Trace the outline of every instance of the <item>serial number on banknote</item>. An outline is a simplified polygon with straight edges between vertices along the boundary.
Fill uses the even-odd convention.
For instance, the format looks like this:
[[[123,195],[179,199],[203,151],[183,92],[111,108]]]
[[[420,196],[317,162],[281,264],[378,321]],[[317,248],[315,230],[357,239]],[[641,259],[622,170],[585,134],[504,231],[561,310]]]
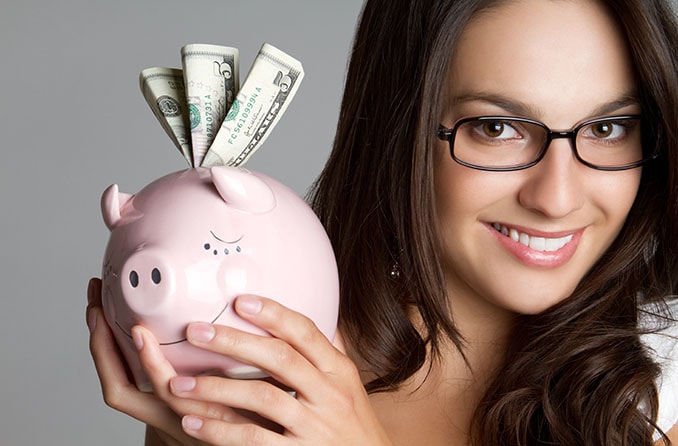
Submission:
[[[255,105],[256,105],[258,94],[256,94],[261,91],[261,88],[257,88],[257,93],[254,93],[248,98],[248,102],[240,115],[240,119],[238,120],[228,141],[230,144],[234,144],[234,140],[238,138],[238,133],[240,133],[242,128],[246,122]]]

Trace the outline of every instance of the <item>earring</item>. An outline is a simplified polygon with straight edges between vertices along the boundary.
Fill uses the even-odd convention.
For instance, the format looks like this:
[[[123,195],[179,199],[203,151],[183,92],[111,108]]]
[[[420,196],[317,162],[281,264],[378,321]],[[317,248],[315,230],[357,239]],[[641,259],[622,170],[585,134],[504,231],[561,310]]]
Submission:
[[[392,264],[389,275],[391,279],[396,280],[400,277],[400,267],[399,263],[396,261]]]

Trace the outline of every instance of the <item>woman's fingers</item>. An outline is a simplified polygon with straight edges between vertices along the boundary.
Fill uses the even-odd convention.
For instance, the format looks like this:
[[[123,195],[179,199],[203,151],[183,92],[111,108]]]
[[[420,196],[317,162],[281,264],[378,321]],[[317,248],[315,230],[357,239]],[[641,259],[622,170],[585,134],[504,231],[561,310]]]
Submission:
[[[101,290],[102,284],[101,279],[97,278],[91,278],[88,283],[87,292],[87,308],[88,310],[93,307],[101,307]]]
[[[310,319],[271,300],[249,295],[236,298],[235,309],[242,318],[270,333],[270,337],[250,333],[226,326],[203,323],[190,323],[187,330],[187,340],[198,347],[233,358],[266,371],[275,381],[296,391],[296,398],[271,383],[258,380],[247,381],[213,377],[184,378],[176,377],[170,379],[170,390],[176,397],[239,408],[256,413],[284,427],[282,434],[250,423],[229,423],[217,418],[191,413],[182,419],[184,430],[193,437],[218,445],[293,444],[306,445],[389,444],[388,439],[373,411],[355,365],[324,336]]]
[[[182,426],[185,435],[189,435],[195,439],[217,445],[242,445],[242,438],[238,432],[263,438],[280,431],[280,427],[268,420],[265,411],[261,411],[259,406],[251,403],[257,400],[250,395],[245,395],[241,392],[237,393],[239,398],[228,397],[224,392],[230,392],[225,384],[234,381],[220,377],[179,377],[164,356],[156,339],[151,332],[140,326],[132,328],[132,334],[139,353],[140,362],[153,387],[155,395],[176,413],[184,416]],[[196,381],[203,382],[198,386],[194,385]],[[232,407],[245,410],[240,412]],[[200,428],[197,428],[199,419]]]
[[[204,377],[177,377],[171,381],[170,386],[173,394],[179,397],[199,400],[241,409],[254,413],[267,420],[275,420],[277,424],[288,429],[293,429],[295,421],[304,419],[304,408],[291,394],[268,382],[259,380],[239,380],[206,376]],[[275,430],[275,426],[268,426],[268,428]]]
[[[151,332],[145,328],[140,326],[134,326],[131,331],[133,341],[137,349],[140,361],[145,373],[148,375],[156,395],[165,397],[168,393],[167,382],[177,374],[174,369],[161,352],[157,341]]]
[[[305,316],[288,308],[273,300],[253,295],[244,295],[237,298],[235,304],[235,309],[241,317],[270,333],[273,337],[283,339],[293,347],[315,366],[322,370],[326,367],[332,368],[336,365],[335,361],[344,356],[342,352],[338,351],[318,328],[312,320]]]
[[[280,383],[294,389],[298,389],[304,386],[313,386],[318,380],[320,375],[317,369],[303,356],[283,340],[253,334],[229,327],[204,323],[191,323],[187,330],[187,339],[193,344],[201,348],[230,357],[263,370]]]
[[[196,393],[189,397],[210,399],[217,397],[220,403],[257,412],[286,428],[288,435],[316,436],[329,429],[333,422],[327,422],[334,414],[340,417],[354,417],[357,409],[361,414],[370,412],[369,402],[355,365],[328,340],[308,318],[273,301],[255,296],[241,296],[236,300],[235,309],[242,317],[270,333],[273,337],[266,337],[223,326],[203,323],[190,324],[187,331],[187,339],[195,345],[233,358],[264,370],[280,383],[296,391],[296,399],[283,391],[267,383],[225,381],[195,381],[196,385],[204,385],[209,391],[197,387],[191,391]],[[330,429],[341,430],[341,421]],[[310,422],[314,417],[318,422]]]
[[[182,421],[185,432],[195,438],[216,446],[270,445],[283,446],[298,446],[299,443],[290,438],[285,437],[273,431],[254,424],[236,424],[226,423],[212,419],[190,415],[183,418]]]
[[[187,331],[187,339],[196,346],[231,357],[264,370],[281,383],[299,391],[305,388],[311,389],[315,385],[321,385],[322,373],[335,374],[353,373],[355,369],[352,362],[331,344],[310,319],[271,300],[249,295],[239,297],[236,301],[236,311],[245,319],[272,334],[271,338],[252,334],[224,326],[201,323],[190,324]]]
[[[92,332],[90,338],[90,350],[99,379],[104,400],[107,405],[168,433],[175,438],[189,439],[181,429],[179,417],[163,402],[153,395],[139,391],[129,377],[119,350],[112,334],[104,318],[100,307],[93,307],[88,310],[88,319]]]
[[[150,429],[166,438],[171,438],[175,444],[190,445],[202,444],[184,432],[181,423],[180,417],[163,402],[154,395],[149,393],[141,392],[130,378],[130,374],[112,333],[105,319],[101,306],[101,291],[102,283],[100,279],[94,278],[89,281],[87,292],[88,305],[86,319],[91,332],[89,345],[95,368],[98,375],[105,403],[112,408],[124,413],[148,425]]]
[[[177,377],[177,373],[163,354],[156,339],[150,331],[139,325],[132,328],[132,335],[139,354],[140,362],[152,385],[155,395],[162,400],[179,415],[194,414],[235,423],[250,422],[246,418],[241,416],[229,407],[220,404],[214,403],[207,399],[201,400],[178,398],[170,392],[170,383],[172,379]]]
[[[101,305],[101,279],[91,279],[88,285],[87,294],[88,303],[86,319],[90,332],[90,349],[106,404],[141,421],[150,427],[146,430],[154,437],[162,438],[167,445],[170,438],[173,444],[193,445],[202,444],[202,439],[215,444],[240,444],[243,436],[254,439],[277,435],[276,430],[259,426],[261,425],[277,428],[267,421],[243,415],[231,408],[207,398],[200,400],[172,395],[169,382],[178,376],[164,356],[154,336],[142,327],[134,327],[133,337],[138,349],[140,361],[154,388],[154,393],[139,392],[131,377],[113,334],[104,317]],[[201,429],[191,430],[189,436],[182,425],[182,415],[191,414],[191,418],[184,425],[196,427],[195,420],[205,420]],[[222,442],[218,437],[225,432],[229,433]]]

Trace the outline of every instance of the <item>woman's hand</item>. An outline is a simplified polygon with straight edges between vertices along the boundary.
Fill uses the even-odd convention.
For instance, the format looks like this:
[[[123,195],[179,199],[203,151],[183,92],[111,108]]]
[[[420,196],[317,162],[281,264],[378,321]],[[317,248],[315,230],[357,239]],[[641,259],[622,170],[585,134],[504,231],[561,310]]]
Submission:
[[[186,434],[214,445],[353,445],[386,445],[391,444],[372,409],[356,368],[351,360],[331,344],[309,319],[271,300],[249,295],[238,297],[234,306],[240,316],[270,333],[274,337],[263,337],[223,326],[200,323],[189,324],[187,339],[196,346],[231,357],[264,370],[279,384],[258,380],[238,380],[219,377],[178,377],[164,358],[152,334],[141,327],[135,327],[133,335],[138,346],[142,365],[152,381],[156,394],[178,413],[183,413],[182,425]],[[256,414],[282,427],[277,430],[234,413],[232,407]],[[282,386],[295,390],[296,397],[284,390]]]
[[[203,441],[216,445],[294,444],[303,445],[385,445],[390,444],[373,412],[353,362],[330,343],[309,319],[270,300],[252,296],[243,296],[236,300],[236,310],[242,317],[272,334],[272,338],[259,336],[222,326],[198,323],[190,325],[187,334],[189,341],[199,347],[233,357],[267,371],[277,382],[296,391],[296,398],[275,384],[266,381],[242,380],[214,377],[179,377],[164,357],[154,336],[142,327],[135,327],[132,332],[141,362],[153,385],[154,393],[139,392],[131,378],[101,310],[101,280],[93,279],[89,282],[87,321],[91,331],[90,347],[106,404],[147,424],[147,444],[190,445],[204,445]]]
[[[92,278],[88,285],[87,324],[91,331],[90,340],[90,349],[99,378],[104,400],[110,407],[125,413],[147,424],[147,439],[146,444],[187,445],[198,445],[205,444],[188,436],[183,430],[181,424],[181,417],[171,409],[164,401],[153,394],[139,391],[130,378],[127,368],[110,329],[103,316],[101,305],[101,280]]]

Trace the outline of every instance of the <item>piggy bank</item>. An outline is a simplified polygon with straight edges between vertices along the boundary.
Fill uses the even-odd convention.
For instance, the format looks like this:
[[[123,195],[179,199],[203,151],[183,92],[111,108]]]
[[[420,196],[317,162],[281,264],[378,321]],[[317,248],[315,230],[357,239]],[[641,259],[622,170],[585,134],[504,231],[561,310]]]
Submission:
[[[102,276],[102,301],[104,313],[140,390],[150,390],[150,383],[141,368],[131,336],[131,328],[138,323],[154,333],[165,356],[180,375],[219,374],[236,378],[256,378],[266,376],[264,372],[230,358],[197,348],[186,341],[185,332],[188,322],[199,321],[221,324],[264,335],[269,335],[240,318],[233,310],[234,298],[242,294],[256,294],[270,298],[309,317],[330,341],[334,337],[337,321],[339,290],[336,264],[331,245],[321,224],[307,204],[290,189],[265,175],[240,168],[218,166],[211,168],[192,168],[167,175],[151,183],[134,195],[119,192],[117,185],[110,185],[102,195],[101,204],[104,222],[111,232],[104,256]]]

